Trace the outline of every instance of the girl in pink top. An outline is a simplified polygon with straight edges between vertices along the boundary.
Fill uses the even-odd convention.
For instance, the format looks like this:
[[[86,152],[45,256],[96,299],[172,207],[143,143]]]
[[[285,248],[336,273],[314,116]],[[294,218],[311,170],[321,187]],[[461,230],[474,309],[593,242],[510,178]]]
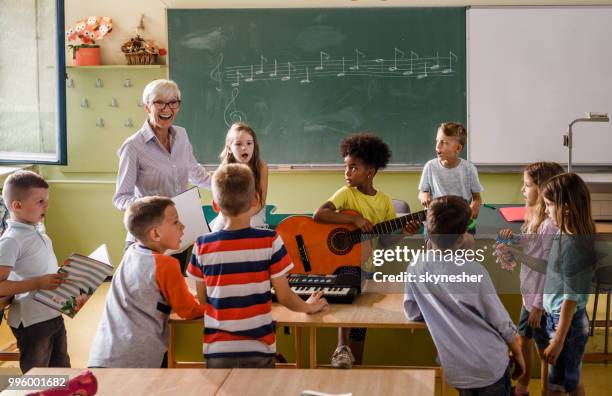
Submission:
[[[519,260],[538,260],[547,261],[553,238],[558,229],[545,213],[545,207],[541,194],[541,188],[548,179],[564,171],[559,164],[551,162],[536,162],[527,166],[523,173],[523,186],[521,190],[526,204],[525,221],[521,229],[521,242],[522,254],[518,254]],[[545,329],[546,321],[543,308],[543,295],[545,275],[534,270],[523,264],[520,271],[520,288],[523,302],[518,327],[521,343],[521,347],[526,366],[523,374],[519,377],[513,392],[515,396],[530,395],[528,387],[532,369],[532,360],[533,344],[535,340],[541,359],[548,343],[548,336]],[[512,229],[504,229],[500,231],[500,238],[508,239],[513,237]],[[547,363],[541,360],[541,372],[542,378],[546,378]],[[547,391],[543,389],[543,395]]]

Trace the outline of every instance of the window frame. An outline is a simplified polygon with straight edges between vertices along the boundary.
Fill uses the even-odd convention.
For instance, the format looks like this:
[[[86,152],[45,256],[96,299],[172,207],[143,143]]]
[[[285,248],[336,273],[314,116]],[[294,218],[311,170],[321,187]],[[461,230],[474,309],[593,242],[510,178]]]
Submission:
[[[56,59],[55,63],[56,69],[56,122],[56,151],[54,159],[43,159],[44,154],[32,153],[17,153],[13,155],[10,153],[0,154],[0,164],[34,164],[57,165],[67,165],[67,131],[66,108],[66,77],[67,79],[65,56],[65,27],[64,0],[55,0],[55,27]],[[19,154],[23,154],[22,158],[18,158]]]

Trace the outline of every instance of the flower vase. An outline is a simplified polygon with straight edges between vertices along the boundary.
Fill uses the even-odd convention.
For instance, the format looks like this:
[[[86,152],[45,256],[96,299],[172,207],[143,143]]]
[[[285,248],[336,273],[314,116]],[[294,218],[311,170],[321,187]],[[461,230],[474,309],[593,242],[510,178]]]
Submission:
[[[87,66],[100,65],[100,47],[77,47],[75,49],[74,66]]]

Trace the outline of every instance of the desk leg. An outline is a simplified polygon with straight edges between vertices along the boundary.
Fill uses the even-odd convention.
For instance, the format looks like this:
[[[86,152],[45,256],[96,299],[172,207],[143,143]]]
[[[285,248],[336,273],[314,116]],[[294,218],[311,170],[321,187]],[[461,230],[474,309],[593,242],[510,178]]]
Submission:
[[[175,326],[176,326],[173,322],[169,322],[168,329],[169,338],[168,345],[167,360],[168,368],[176,368],[175,347],[175,343],[176,331]]]
[[[445,396],[446,394],[446,385],[444,371],[442,367],[439,368],[440,374],[441,392],[441,396]]]
[[[295,343],[294,347],[296,364],[296,368],[302,368],[302,328],[297,326],[293,328],[294,330],[294,343]]]
[[[310,363],[309,364],[309,368],[317,368],[317,352],[316,327],[311,327],[310,329],[309,340],[309,359]]]

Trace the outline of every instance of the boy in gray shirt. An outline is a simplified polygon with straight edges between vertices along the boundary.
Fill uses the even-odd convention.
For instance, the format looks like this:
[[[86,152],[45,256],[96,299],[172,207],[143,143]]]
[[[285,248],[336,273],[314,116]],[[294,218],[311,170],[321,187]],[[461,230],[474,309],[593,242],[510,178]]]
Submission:
[[[427,208],[432,199],[448,195],[454,195],[462,197],[470,204],[472,218],[477,218],[481,202],[480,192],[484,190],[479,181],[478,174],[475,166],[470,162],[459,157],[467,142],[467,133],[465,128],[462,124],[449,122],[440,124],[436,138],[436,157],[425,164],[419,185],[419,200]]]
[[[515,326],[498,297],[489,275],[480,263],[448,260],[449,252],[456,254],[463,243],[470,216],[470,208],[464,200],[456,196],[447,196],[432,200],[427,215],[427,227],[431,240],[432,247],[424,258],[408,267],[411,281],[405,284],[404,309],[408,320],[425,320],[438,352],[439,359],[448,383],[458,389],[460,395],[510,395],[510,361],[508,355],[508,345],[512,351],[517,365],[513,376],[519,376],[525,367]],[[435,283],[433,278],[449,280]],[[457,278],[465,281],[456,282]]]

